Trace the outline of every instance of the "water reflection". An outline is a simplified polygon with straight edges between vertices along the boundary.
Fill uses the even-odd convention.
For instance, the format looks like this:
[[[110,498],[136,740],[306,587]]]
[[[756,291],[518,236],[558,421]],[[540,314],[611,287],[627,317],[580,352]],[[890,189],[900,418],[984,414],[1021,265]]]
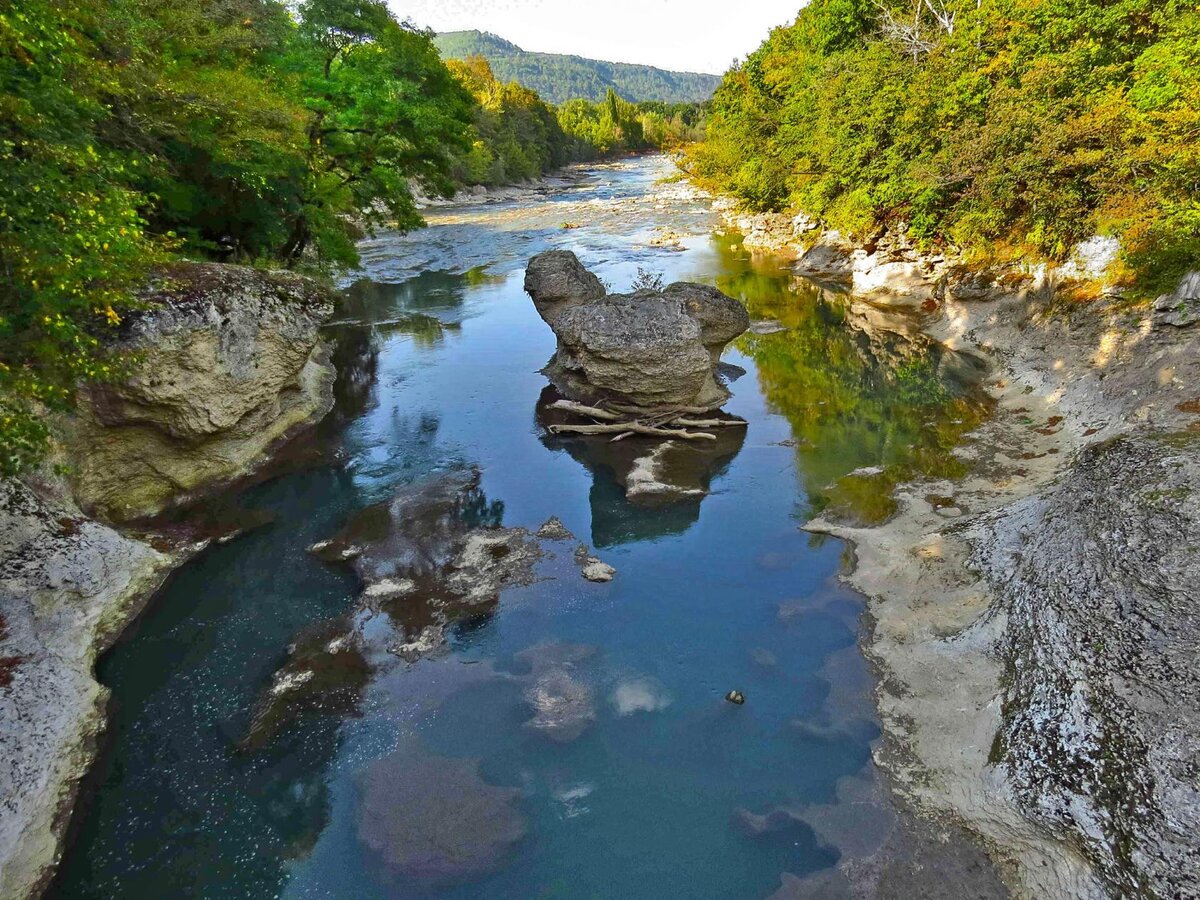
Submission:
[[[719,242],[730,272],[716,279],[717,286],[746,303],[753,319],[778,323],[779,330],[761,334],[749,332],[737,340],[738,349],[754,359],[760,388],[772,409],[790,422],[799,462],[813,510],[862,524],[881,521],[896,511],[892,491],[896,483],[917,476],[956,478],[965,473],[961,462],[949,452],[988,415],[990,404],[978,386],[984,369],[978,360],[949,350],[921,333],[919,319],[828,291],[767,261],[751,264],[735,236]]]
[[[712,431],[715,441],[663,441],[634,435],[617,442],[609,435],[551,434],[548,426],[578,421],[575,417],[551,406],[562,397],[553,386],[547,386],[539,398],[535,413],[540,439],[548,449],[567,453],[593,476],[589,495],[593,545],[601,548],[683,533],[699,518],[701,503],[710,492],[713,482],[722,476],[745,443],[746,428],[719,428]]]
[[[875,517],[897,473],[952,467],[947,448],[981,411],[971,391],[969,363],[764,261],[752,261],[731,235],[710,239],[712,211],[655,183],[667,167],[654,160],[599,170],[536,204],[438,211],[428,232],[379,238],[365,248],[372,279],[353,285],[334,336],[338,410],[321,431],[337,452],[236,498],[266,523],[181,570],[140,625],[100,667],[116,701],[112,754],[97,774],[102,784],[54,888],[61,896],[398,897],[760,897],[859,852],[828,817],[887,817],[844,785],[869,775],[874,726],[869,671],[855,644],[861,601],[835,581],[843,550],[836,541],[811,542],[796,527],[814,505]],[[626,285],[641,265],[671,280],[705,280],[744,300],[764,326],[729,350],[725,378],[738,380],[728,409],[750,422],[706,446],[552,435],[539,373],[552,345],[515,274],[535,249],[568,243],[613,284]],[[618,572],[610,585],[584,581],[574,561],[577,537],[533,537],[551,515],[597,547]],[[651,245],[664,221],[681,232],[680,250]],[[721,699],[734,687],[748,698],[740,708]]]

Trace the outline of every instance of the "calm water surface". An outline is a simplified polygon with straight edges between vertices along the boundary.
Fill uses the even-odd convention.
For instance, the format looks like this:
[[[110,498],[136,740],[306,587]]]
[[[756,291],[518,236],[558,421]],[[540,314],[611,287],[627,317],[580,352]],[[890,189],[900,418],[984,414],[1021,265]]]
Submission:
[[[661,158],[582,170],[534,200],[434,211],[427,230],[405,237],[383,235],[363,245],[364,270],[337,325],[340,405],[321,431],[326,460],[229,499],[270,522],[209,551],[177,573],[146,616],[101,663],[100,678],[114,693],[110,745],[54,892],[63,897],[765,897],[787,872],[802,877],[832,867],[851,849],[821,824],[850,779],[871,778],[870,744],[877,736],[864,663],[855,644],[862,601],[836,584],[844,547],[798,530],[817,509],[870,521],[890,513],[889,486],[912,472],[954,471],[948,449],[984,412],[963,385],[965,361],[869,326],[869,318],[770,262],[752,262],[735,236],[719,233],[707,203],[660,179],[672,170]],[[673,280],[713,282],[785,330],[740,338],[724,359],[743,370],[727,410],[750,421],[743,444],[711,466],[708,496],[649,510],[629,504],[610,470],[583,445],[545,440],[534,417],[554,339],[521,289],[524,262],[533,252],[568,246],[616,290],[626,288],[641,268]],[[535,528],[552,514],[619,572],[611,585],[587,584],[570,565],[571,544],[541,566],[542,581],[506,591],[495,609],[455,626],[449,655],[409,665],[399,658],[375,666],[355,708],[302,715],[256,752],[238,752],[252,709],[298,633],[349,608],[359,588],[349,573],[317,562],[305,548],[337,531],[354,511],[388,498],[395,489],[461,464],[480,468],[482,492],[508,526]],[[386,756],[414,761],[393,777],[459,771],[467,759],[485,784],[513,789],[524,836],[473,880],[414,880],[390,870],[358,837],[366,768]],[[590,690],[596,718],[576,740],[556,743],[529,726],[529,675],[565,645],[580,649],[573,672]],[[488,823],[442,821],[441,832],[470,844]],[[743,813],[789,812],[758,834]],[[741,708],[721,699],[733,687],[749,698]]]

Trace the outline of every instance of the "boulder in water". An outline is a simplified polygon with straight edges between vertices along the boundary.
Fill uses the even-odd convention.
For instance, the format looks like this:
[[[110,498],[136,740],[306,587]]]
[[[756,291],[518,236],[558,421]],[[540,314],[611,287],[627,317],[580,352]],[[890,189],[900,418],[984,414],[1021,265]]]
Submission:
[[[641,407],[717,407],[730,395],[716,377],[716,368],[725,345],[747,329],[750,317],[741,304],[711,286],[679,282],[660,290],[648,289],[626,294],[607,294],[599,280],[569,251],[558,250],[539,254],[530,261],[524,283],[540,314],[558,337],[558,349],[544,371],[565,397],[586,402],[609,400]]]
[[[407,753],[401,750],[372,764],[361,779],[362,800],[358,814],[358,837],[380,860],[390,875],[403,880],[415,889],[425,891],[479,878],[502,867],[514,846],[524,837],[527,828],[518,807],[519,790],[489,785],[479,776],[478,761]]]

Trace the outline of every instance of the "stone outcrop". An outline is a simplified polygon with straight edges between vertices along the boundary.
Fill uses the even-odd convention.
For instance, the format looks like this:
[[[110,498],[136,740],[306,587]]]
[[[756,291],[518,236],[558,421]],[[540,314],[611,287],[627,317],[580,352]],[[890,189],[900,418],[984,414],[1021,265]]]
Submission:
[[[678,282],[660,290],[641,290],[628,294],[607,294],[599,280],[569,250],[540,253],[529,262],[524,283],[539,313],[558,337],[558,349],[544,371],[563,396],[579,401],[617,400],[636,406],[717,406],[730,396],[716,378],[716,366],[727,343],[750,327],[748,313],[738,302],[709,286]]]
[[[1200,624],[1200,434],[1184,439],[1138,435],[1108,441],[1085,450],[1059,483],[981,520],[972,527],[973,563],[988,579],[1009,622],[1002,642],[1007,671],[1002,723],[993,757],[1006,766],[1025,808],[1043,823],[1076,834],[1114,896],[1185,897],[1200,884],[1196,835],[1200,833],[1200,676],[1196,656]]]
[[[115,639],[187,551],[162,551],[84,516],[66,499],[9,478],[0,482],[0,760],[0,897],[13,898],[37,893],[52,875],[78,786],[95,758],[98,735],[104,730],[107,692],[92,675],[95,658]]]
[[[145,308],[126,317],[111,347],[133,364],[122,380],[84,390],[77,414],[57,421],[62,462],[69,464],[70,483],[0,480],[0,759],[0,897],[36,895],[51,877],[79,784],[92,763],[105,722],[106,690],[93,678],[94,663],[150,599],[169,572],[206,543],[175,527],[167,532],[123,532],[105,523],[148,517],[195,499],[222,483],[248,475],[266,464],[269,449],[326,414],[332,404],[334,373],[319,327],[333,314],[333,293],[306,277],[225,265],[180,263],[158,272],[143,296]]]
[[[1200,322],[1200,270],[1188,272],[1181,280],[1173,292],[1159,296],[1154,303],[1155,319],[1161,323],[1183,328]]]
[[[987,385],[998,410],[954,452],[967,468],[965,478],[928,480],[896,488],[897,514],[880,527],[858,529],[819,519],[805,527],[854,541],[857,566],[848,579],[870,598],[871,630],[865,649],[884,673],[876,693],[885,739],[877,757],[900,794],[924,811],[947,813],[981,835],[1018,897],[1191,897],[1200,878],[1194,835],[1200,823],[1196,774],[1200,748],[1200,693],[1194,650],[1200,625],[1195,586],[1200,579],[1200,395],[1200,331],[1186,317],[1193,288],[1186,277],[1170,300],[1143,306],[1099,300],[1046,307],[1057,281],[1051,274],[1023,279],[984,277],[968,300],[948,290],[942,314],[925,321],[925,331],[954,349],[986,351],[994,363]]]
[[[319,328],[333,314],[333,294],[312,280],[294,274],[215,264],[180,264],[159,272],[144,296],[151,308],[128,317],[113,348],[137,359],[132,374],[117,383],[91,386],[82,396],[78,415],[65,425],[64,443],[68,448],[76,497],[85,511],[117,522],[148,517],[188,500],[216,484],[243,477],[263,465],[270,447],[324,416],[332,406],[335,372],[329,361],[330,349]]]

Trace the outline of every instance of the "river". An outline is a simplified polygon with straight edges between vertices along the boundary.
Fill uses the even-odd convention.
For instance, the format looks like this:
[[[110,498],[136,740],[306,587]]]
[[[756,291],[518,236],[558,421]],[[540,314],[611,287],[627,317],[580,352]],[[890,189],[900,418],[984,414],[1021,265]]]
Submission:
[[[663,157],[575,169],[522,199],[429,210],[429,228],[404,236],[383,233],[362,244],[363,266],[332,333],[341,370],[335,411],[280,475],[212,505],[255,526],[202,554],[175,574],[142,618],[101,662],[98,676],[113,691],[111,731],[52,892],[61,897],[766,897],[785,883],[816,883],[847,859],[878,850],[891,814],[870,756],[877,738],[871,674],[858,646],[862,601],[837,581],[848,548],[800,530],[817,510],[870,523],[891,513],[890,485],[916,473],[955,474],[954,444],[986,414],[964,362],[914,334],[885,330],[842,298],[794,276],[782,261],[753,258]],[[650,507],[629,501],[595,441],[551,439],[538,423],[537,406],[554,340],[521,288],[528,256],[551,247],[568,247],[614,289],[626,288],[640,272],[716,285],[746,303],[758,325],[726,351],[731,412],[749,421],[744,436],[702,461],[693,496]],[[618,573],[609,585],[583,581],[565,544],[539,564],[539,578],[449,628],[447,651],[415,662],[383,653],[350,679],[340,702],[303,710],[249,750],[244,740],[254,709],[292,645],[316,624],[346,613],[359,590],[349,571],[320,562],[306,549],[397,489],[465,466],[480,472],[479,491],[494,522],[533,530],[553,515]],[[540,672],[567,665],[588,710],[578,734],[551,737],[531,725],[531,692]],[[373,790],[400,797],[387,809],[389,835],[413,851],[461,860],[458,867],[381,852],[363,819]],[[733,688],[747,697],[741,707],[724,701]]]

